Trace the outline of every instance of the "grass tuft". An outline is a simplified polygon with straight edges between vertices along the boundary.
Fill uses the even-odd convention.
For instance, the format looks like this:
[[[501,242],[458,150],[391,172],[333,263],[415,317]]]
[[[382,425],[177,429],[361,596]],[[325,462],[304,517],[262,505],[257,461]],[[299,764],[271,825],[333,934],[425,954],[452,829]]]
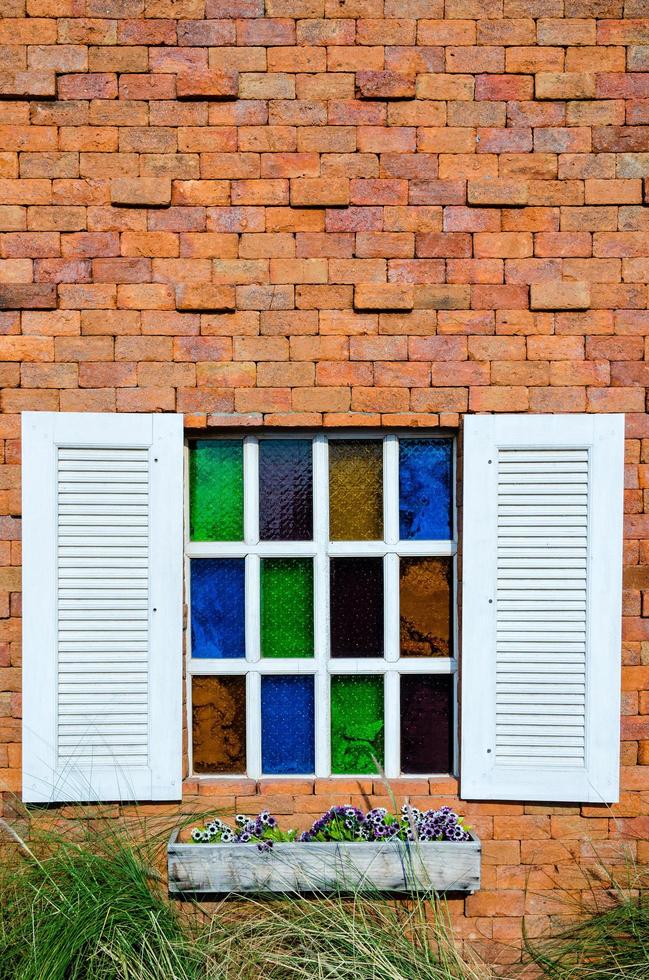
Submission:
[[[646,894],[632,895],[618,895],[613,907],[598,911],[555,936],[534,944],[527,942],[527,949],[531,959],[547,977],[557,980],[649,980],[649,898]]]
[[[5,859],[0,865],[0,980],[329,980],[486,980],[487,970],[464,957],[454,939],[443,906],[434,896],[414,898],[406,903],[383,900],[380,896],[319,896],[316,900],[290,895],[278,900],[223,901],[211,907],[169,901],[162,864],[168,827],[157,838],[93,813],[93,819],[71,819],[64,831],[46,828],[43,820],[35,820],[27,842],[5,826]]]

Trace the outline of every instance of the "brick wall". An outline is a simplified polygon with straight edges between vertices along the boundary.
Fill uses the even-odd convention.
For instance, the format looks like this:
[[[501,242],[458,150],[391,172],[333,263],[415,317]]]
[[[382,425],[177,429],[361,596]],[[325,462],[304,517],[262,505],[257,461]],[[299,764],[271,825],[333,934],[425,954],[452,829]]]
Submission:
[[[7,792],[19,790],[20,666],[20,410],[181,411],[190,426],[459,426],[465,411],[628,412],[621,804],[613,808],[460,804],[484,840],[483,891],[465,902],[452,901],[460,933],[494,955],[515,959],[523,912],[534,932],[562,911],[556,882],[573,895],[586,889],[574,862],[597,852],[615,863],[621,837],[645,860],[649,813],[649,542],[649,424],[646,417],[649,247],[649,18],[646,0],[265,0],[86,0],[0,0],[0,355],[2,463],[0,481],[0,781]],[[370,781],[230,783],[187,783],[187,798],[251,811],[261,802],[301,824],[333,802],[384,797],[383,787]],[[417,803],[454,802],[457,783],[414,779],[398,787]]]

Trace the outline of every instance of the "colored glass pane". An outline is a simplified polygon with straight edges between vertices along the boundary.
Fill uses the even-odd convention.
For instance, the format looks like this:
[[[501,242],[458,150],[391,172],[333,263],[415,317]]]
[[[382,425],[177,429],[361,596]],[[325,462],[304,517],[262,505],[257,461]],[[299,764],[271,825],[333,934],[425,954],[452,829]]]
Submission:
[[[330,440],[329,448],[330,540],[380,540],[383,536],[383,444],[381,440]]]
[[[313,562],[311,558],[293,559],[278,558],[274,559],[263,559],[261,563],[261,649],[263,657],[313,657]]]
[[[451,653],[451,559],[441,557],[421,558],[401,558],[400,560],[400,647],[402,656],[432,656],[449,657]]]
[[[246,687],[245,677],[237,676],[218,677],[194,676],[192,680],[192,712],[193,768],[196,773],[244,773],[246,768]]]
[[[384,587],[382,558],[333,558],[330,562],[330,632],[332,657],[382,657],[384,646]]]
[[[451,511],[452,442],[448,439],[407,439],[399,440],[399,511],[401,540],[449,540],[452,532]]]
[[[452,767],[452,740],[451,736],[453,713],[453,680],[451,675],[402,675],[400,679],[401,720],[401,771],[406,774],[433,773],[449,773]]]
[[[261,682],[262,744],[262,769],[265,774],[308,774],[313,772],[315,765],[314,742],[314,680],[312,676],[263,676]]]
[[[234,658],[245,657],[245,559],[192,559],[190,565],[191,611],[191,633],[192,657],[197,658]]]
[[[335,675],[331,679],[331,761],[333,774],[354,774],[377,773],[378,766],[383,766],[384,748],[384,709],[383,676]]]
[[[260,537],[262,541],[294,541],[311,540],[313,533],[312,446],[310,440],[262,439],[259,443],[259,505]]]
[[[239,541],[243,539],[243,444],[241,440],[197,440],[190,446],[189,459],[190,494],[190,538],[194,541]]]

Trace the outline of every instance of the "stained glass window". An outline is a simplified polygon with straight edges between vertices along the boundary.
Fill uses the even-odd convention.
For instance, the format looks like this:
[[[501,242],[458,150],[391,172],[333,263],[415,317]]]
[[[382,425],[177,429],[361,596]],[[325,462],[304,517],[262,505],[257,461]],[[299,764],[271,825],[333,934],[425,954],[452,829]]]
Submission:
[[[330,617],[331,657],[383,657],[384,635],[383,558],[353,558],[342,557],[330,559]]]
[[[382,676],[334,675],[331,680],[331,726],[332,772],[336,774],[376,774],[379,767],[383,767],[384,743],[384,700]]]
[[[191,622],[192,656],[196,658],[245,658],[245,560],[241,558],[206,559],[196,558],[190,562]]]
[[[315,705],[313,676],[268,676],[261,677],[262,769],[266,774],[300,774],[313,772],[315,764],[314,719]]]
[[[424,773],[445,773],[450,771],[452,750],[451,731],[453,710],[452,685],[452,675],[402,675],[400,686],[401,714],[401,764],[404,771],[415,774]]]
[[[261,563],[261,649],[263,657],[313,657],[313,560],[309,558],[262,558]]]
[[[194,676],[192,682],[192,709],[193,765],[196,773],[235,773],[245,771],[246,759],[246,687],[245,676]]]
[[[451,538],[451,486],[452,442],[447,439],[427,439],[413,438],[401,440],[399,448],[399,511],[400,537],[404,540],[442,540]]]
[[[190,487],[190,536],[192,541],[240,541],[243,537],[243,442],[239,440],[198,440],[191,444],[189,452]]]
[[[330,536],[332,541],[355,540],[380,540],[383,536],[383,445],[381,440],[331,440],[329,444],[329,486]]]
[[[401,557],[400,562],[400,648],[402,656],[430,656],[449,657],[451,646],[451,589],[452,571],[450,559],[440,557],[420,558]]]
[[[285,439],[267,440],[259,442],[259,521],[260,540],[265,541],[311,541],[313,531],[312,445],[310,440]]]
[[[449,437],[426,434],[371,433],[350,437],[322,432],[314,436],[299,434],[206,437],[189,443],[189,510],[187,522],[188,592],[188,670],[191,682],[191,756],[194,775],[224,774],[292,776],[436,774],[454,771],[454,531],[453,443]]]

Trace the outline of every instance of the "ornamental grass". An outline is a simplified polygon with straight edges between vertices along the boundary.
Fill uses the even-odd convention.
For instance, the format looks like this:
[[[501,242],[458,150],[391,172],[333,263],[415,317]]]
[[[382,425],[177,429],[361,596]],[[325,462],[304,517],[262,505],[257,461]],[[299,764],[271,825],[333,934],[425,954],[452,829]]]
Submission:
[[[125,824],[78,807],[79,819],[67,819],[64,831],[46,823],[47,812],[34,819],[24,837],[0,820],[0,980],[493,980],[503,976],[471,957],[454,936],[443,902],[432,896],[412,896],[406,901],[388,901],[377,895],[258,898],[202,905],[168,900],[164,861],[169,826],[154,834],[149,827]],[[582,921],[550,937],[527,943],[528,967],[553,980],[649,980],[649,899],[638,881],[631,887],[606,889],[607,907],[589,915],[581,908]]]
[[[588,907],[582,902],[576,906],[566,900],[566,911],[571,912],[571,924],[540,940],[526,940],[526,948],[529,960],[536,965],[540,975],[559,980],[649,980],[649,893],[646,867],[639,866],[627,854],[624,866],[611,875],[603,863],[595,876],[607,886],[603,891],[593,887]],[[618,880],[621,873],[625,881]]]
[[[47,812],[34,820],[24,839],[5,823],[0,861],[0,980],[334,980],[486,980],[489,971],[463,955],[451,932],[443,904],[431,896],[400,903],[371,896],[319,896],[308,900],[294,894],[270,901],[259,898],[205,905],[169,901],[163,863],[169,827],[155,835],[141,827],[98,817],[93,810],[93,819],[68,819],[64,831],[46,826]]]

